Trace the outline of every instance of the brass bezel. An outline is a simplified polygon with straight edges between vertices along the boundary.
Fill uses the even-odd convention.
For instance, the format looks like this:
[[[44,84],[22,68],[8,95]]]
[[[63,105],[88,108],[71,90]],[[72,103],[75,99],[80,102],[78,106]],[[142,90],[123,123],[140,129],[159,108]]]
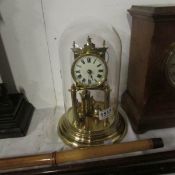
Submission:
[[[87,53],[83,54],[76,58],[72,65],[71,70],[71,74],[74,81],[76,82],[76,86],[80,88],[92,89],[100,86],[107,80],[108,71],[107,64],[105,60],[106,59],[101,57],[97,54],[91,53]],[[104,64],[106,71],[105,77],[104,77],[103,81],[98,82],[98,85],[91,85],[91,86],[83,84],[83,83],[78,82],[74,74],[74,70],[75,64],[82,58],[87,56],[93,56],[101,60]]]
[[[172,43],[168,51],[166,56],[165,57],[166,62],[165,67],[165,74],[168,81],[173,88],[175,88],[175,82],[174,79],[173,81],[169,72],[170,66],[170,60],[172,60],[174,56],[174,60],[175,58],[175,43]]]

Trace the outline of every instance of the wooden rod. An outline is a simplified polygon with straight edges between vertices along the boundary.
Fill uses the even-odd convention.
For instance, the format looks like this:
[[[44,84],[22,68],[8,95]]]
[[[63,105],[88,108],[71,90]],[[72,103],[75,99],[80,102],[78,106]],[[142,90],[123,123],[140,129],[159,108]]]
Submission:
[[[100,146],[96,147],[82,148],[78,148],[71,150],[67,150],[59,152],[50,153],[37,155],[26,156],[20,157],[8,158],[0,159],[0,170],[7,170],[20,168],[24,168],[36,166],[49,166],[61,164],[69,162],[83,160],[96,158],[114,155],[125,153],[140,151],[151,149],[153,149],[163,147],[163,142],[161,138],[154,138],[152,139],[148,139],[123,143],[110,145]]]

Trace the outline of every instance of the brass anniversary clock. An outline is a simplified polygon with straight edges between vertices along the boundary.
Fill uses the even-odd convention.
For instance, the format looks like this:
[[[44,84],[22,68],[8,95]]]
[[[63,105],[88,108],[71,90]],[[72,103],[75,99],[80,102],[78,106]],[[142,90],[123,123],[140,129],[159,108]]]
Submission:
[[[69,71],[72,77],[73,82],[69,90],[71,98],[71,106],[61,118],[58,125],[58,132],[63,141],[68,144],[75,147],[80,147],[96,145],[105,144],[116,142],[121,140],[124,135],[126,131],[126,127],[124,119],[118,113],[111,103],[110,96],[112,90],[108,82],[108,74],[109,70],[108,66],[108,62],[110,62],[110,58],[106,59],[106,53],[108,48],[105,45],[105,41],[101,42],[102,47],[96,47],[92,40],[89,36],[84,47],[77,47],[77,43],[73,42],[72,55],[74,59],[71,66],[71,71]]]

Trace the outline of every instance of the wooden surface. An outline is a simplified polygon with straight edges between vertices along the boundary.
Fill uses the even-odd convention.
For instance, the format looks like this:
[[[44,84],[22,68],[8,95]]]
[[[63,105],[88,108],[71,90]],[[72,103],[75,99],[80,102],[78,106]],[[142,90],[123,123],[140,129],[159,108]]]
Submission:
[[[129,11],[132,17],[132,30],[131,35],[130,56],[128,74],[127,90],[122,97],[122,105],[124,109],[127,113],[133,127],[136,133],[142,133],[148,130],[153,129],[163,128],[175,126],[175,90],[170,84],[167,80],[165,73],[166,51],[171,43],[175,41],[175,37],[174,33],[175,29],[175,7],[157,7],[133,6]]]
[[[148,5],[143,6],[133,5],[131,9],[129,9],[129,11],[131,15],[136,15],[137,17],[137,15],[141,16],[142,15],[146,17],[153,17],[158,20],[160,19],[160,20],[165,18],[169,18],[171,15],[173,18],[175,11],[175,6],[169,6],[171,5],[167,6],[169,5],[160,6],[152,5],[148,6]]]

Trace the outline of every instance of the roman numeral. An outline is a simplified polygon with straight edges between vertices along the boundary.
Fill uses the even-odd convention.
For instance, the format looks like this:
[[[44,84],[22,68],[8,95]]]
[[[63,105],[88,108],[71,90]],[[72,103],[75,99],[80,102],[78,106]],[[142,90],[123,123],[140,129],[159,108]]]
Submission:
[[[88,84],[91,84],[91,80],[88,79]]]
[[[98,70],[98,72],[103,72],[103,69],[99,69],[101,70]]]
[[[74,72],[79,73],[80,73],[80,70],[78,70]]]
[[[82,76],[82,75],[81,74],[77,76],[80,80]]]
[[[85,64],[85,61],[83,60],[80,61],[84,64]]]
[[[95,59],[93,63],[94,64],[95,63],[97,59]]]
[[[98,73],[97,77],[100,78],[103,76],[99,74]]]
[[[99,67],[102,65],[100,64],[98,65],[96,66]]]
[[[91,63],[91,58],[89,56],[87,59],[88,64],[89,63]]]
[[[84,78],[83,77],[82,82],[85,82],[87,80]]]

